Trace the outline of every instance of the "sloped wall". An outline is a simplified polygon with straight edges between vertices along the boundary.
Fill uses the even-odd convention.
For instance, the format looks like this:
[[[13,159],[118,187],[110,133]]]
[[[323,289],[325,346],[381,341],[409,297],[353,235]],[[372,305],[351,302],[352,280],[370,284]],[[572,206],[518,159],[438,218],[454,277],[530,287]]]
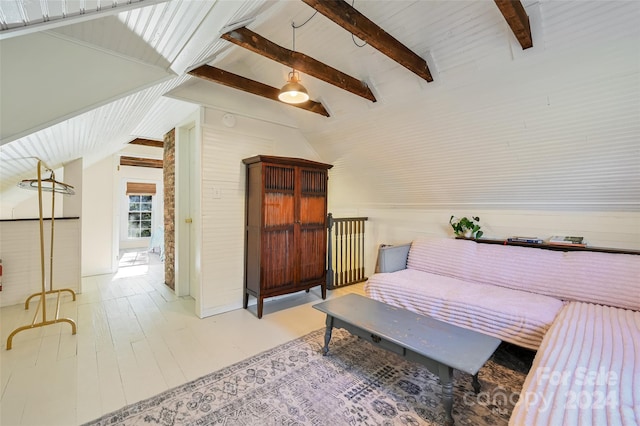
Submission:
[[[545,238],[557,234],[584,235],[592,245],[640,249],[640,81],[640,33],[635,22],[640,16],[640,6],[630,2],[603,4],[598,2],[540,2],[540,20],[532,49],[475,60],[439,72],[434,83],[403,91],[401,96],[385,92],[382,101],[350,119],[334,118],[331,124],[307,136],[324,161],[332,163],[329,206],[334,215],[369,216],[368,225],[372,231],[369,265],[375,260],[375,245],[409,240],[421,234],[452,235],[447,223],[450,215],[479,215],[488,229],[487,236],[505,238],[514,235],[530,235]]]
[[[325,162],[333,163],[332,179],[342,182],[331,195],[331,205],[385,208],[499,209],[589,211],[640,211],[640,54],[640,31],[636,23],[640,16],[640,6],[633,2],[542,2],[540,28],[531,50],[499,50],[492,57],[475,59],[440,71],[434,83],[420,85],[410,73],[406,73],[401,94],[385,90],[379,102],[367,109],[354,107],[354,115],[335,115],[323,128],[306,135]],[[433,58],[437,70],[439,58]]]
[[[0,125],[0,139],[5,143],[17,139],[122,96],[173,77],[171,73],[162,68],[151,65],[73,38],[50,32],[38,32],[0,41],[3,59],[0,66],[3,77],[0,81],[0,90],[3,94],[0,104],[3,112]],[[47,63],[47,73],[41,73],[41,63]]]

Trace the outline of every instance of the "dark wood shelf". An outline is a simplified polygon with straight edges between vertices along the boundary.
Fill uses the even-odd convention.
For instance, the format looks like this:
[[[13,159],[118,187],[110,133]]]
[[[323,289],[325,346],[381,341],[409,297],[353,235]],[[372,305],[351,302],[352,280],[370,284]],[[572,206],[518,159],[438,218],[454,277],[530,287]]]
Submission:
[[[16,219],[0,219],[0,222],[10,222],[29,221],[38,221],[41,219],[37,218],[20,218]],[[64,220],[74,220],[81,219],[78,217],[55,217],[54,219],[55,221]],[[42,219],[45,221],[49,221],[52,219],[49,217],[47,217]]]
[[[559,245],[544,243],[540,244],[519,242],[510,242],[506,240],[494,239],[471,239],[460,237],[456,237],[456,239],[463,239],[473,241],[477,243],[517,246],[542,249],[558,251],[582,251],[599,252],[619,254],[623,254],[640,255],[640,250],[624,249],[602,247],[584,246],[586,247],[565,245]]]

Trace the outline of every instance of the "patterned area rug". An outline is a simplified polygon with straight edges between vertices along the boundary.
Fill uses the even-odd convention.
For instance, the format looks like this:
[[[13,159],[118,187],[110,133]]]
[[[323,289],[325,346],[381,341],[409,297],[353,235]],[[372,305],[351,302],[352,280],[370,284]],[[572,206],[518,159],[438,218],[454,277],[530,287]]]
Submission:
[[[442,389],[437,378],[423,367],[372,345],[340,329],[334,329],[328,356],[322,356],[324,328],[208,375],[102,417],[86,425],[291,425],[441,425],[444,421],[444,411],[440,402]],[[533,358],[532,352],[503,343],[478,374],[482,388],[478,396],[473,392],[470,375],[455,371],[453,417],[457,425],[506,425]]]

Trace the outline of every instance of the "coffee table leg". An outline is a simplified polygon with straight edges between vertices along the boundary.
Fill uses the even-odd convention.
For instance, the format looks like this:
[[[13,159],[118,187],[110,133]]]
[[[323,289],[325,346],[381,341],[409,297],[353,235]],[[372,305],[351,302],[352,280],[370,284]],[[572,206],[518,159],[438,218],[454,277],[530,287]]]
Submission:
[[[480,391],[481,387],[478,379],[478,375],[477,373],[473,375],[472,384],[472,386],[476,395],[478,395]]]
[[[324,341],[325,344],[323,350],[323,355],[325,355],[326,356],[329,350],[328,346],[331,338],[333,325],[333,317],[329,315],[327,315],[326,322],[326,327]]]
[[[445,412],[445,426],[454,426],[454,420],[452,416],[453,398],[453,368],[445,367],[448,371],[444,378],[441,373],[440,378],[442,383],[443,395],[443,405]]]

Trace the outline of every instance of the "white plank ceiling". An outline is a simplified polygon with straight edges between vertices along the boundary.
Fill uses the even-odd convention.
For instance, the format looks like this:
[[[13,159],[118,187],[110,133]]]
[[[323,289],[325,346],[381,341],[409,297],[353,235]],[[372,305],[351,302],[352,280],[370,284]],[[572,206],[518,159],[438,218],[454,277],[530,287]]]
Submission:
[[[21,179],[33,175],[33,161],[21,158],[37,156],[55,168],[78,157],[85,157],[85,166],[117,151],[135,137],[158,139],[201,104],[212,104],[206,93],[219,93],[217,107],[254,117],[265,102],[282,116],[283,124],[295,123],[324,161],[333,163],[332,179],[345,183],[348,190],[333,192],[331,203],[338,206],[359,205],[442,207],[470,205],[512,208],[558,208],[640,211],[640,29],[640,1],[523,1],[533,28],[534,47],[523,52],[493,1],[433,0],[355,0],[354,7],[425,59],[436,79],[429,84],[363,43],[318,13],[296,32],[296,49],[370,84],[379,101],[372,103],[303,74],[302,78],[313,99],[322,101],[331,113],[330,119],[238,92],[236,101],[224,103],[229,90],[185,75],[186,70],[204,62],[273,86],[282,86],[290,69],[219,39],[221,28],[250,18],[248,28],[282,46],[292,48],[292,22],[299,26],[313,15],[313,9],[296,0],[267,1],[189,0],[111,2],[108,14],[100,1],[49,1],[3,0],[0,4],[0,76],[3,92],[0,118],[10,131],[3,130],[0,151],[0,189],[5,203],[8,189]],[[44,38],[98,52],[93,64],[65,52],[45,63],[33,79],[20,78],[45,54],[36,44]],[[8,47],[25,55],[3,56]],[[28,106],[38,104],[38,114],[30,113]],[[133,70],[121,73],[123,62]]]

